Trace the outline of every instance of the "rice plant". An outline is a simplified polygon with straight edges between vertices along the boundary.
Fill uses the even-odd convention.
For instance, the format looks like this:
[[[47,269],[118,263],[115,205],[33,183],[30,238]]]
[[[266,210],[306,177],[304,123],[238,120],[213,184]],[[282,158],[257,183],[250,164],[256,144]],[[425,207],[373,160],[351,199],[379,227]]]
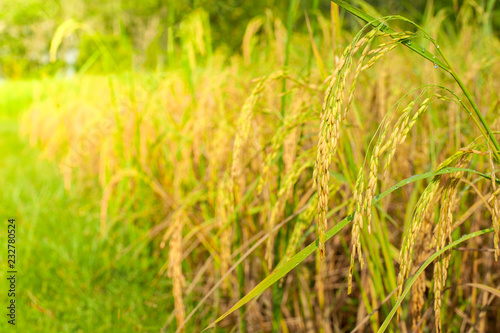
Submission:
[[[353,224],[351,238],[351,258],[348,279],[348,295],[352,289],[353,270],[356,256],[362,270],[364,262],[360,238],[361,231],[372,235],[371,223],[374,197],[379,201],[382,195],[374,196],[377,192],[379,164],[385,154],[384,174],[386,174],[398,145],[402,144],[411,129],[435,99],[460,104],[482,133],[481,144],[474,143],[457,152],[438,166],[436,172],[447,170],[448,179],[443,182],[441,174],[434,173],[432,181],[420,196],[408,229],[404,235],[399,261],[399,269],[397,285],[397,303],[378,331],[385,331],[396,309],[399,318],[399,306],[403,299],[403,288],[407,292],[423,271],[419,270],[405,288],[404,282],[412,269],[413,257],[434,248],[434,293],[435,328],[438,333],[442,330],[441,310],[442,306],[441,294],[447,282],[447,273],[452,251],[444,252],[444,248],[452,248],[447,243],[457,245],[461,242],[452,242],[453,213],[458,204],[458,185],[465,172],[478,172],[468,168],[473,152],[489,156],[491,177],[481,174],[484,178],[491,179],[493,199],[497,180],[495,176],[495,163],[500,161],[498,157],[499,145],[489,126],[471,95],[435,40],[416,24],[402,17],[393,16],[376,19],[342,1],[333,1],[368,23],[348,46],[339,60],[332,75],[326,81],[327,87],[321,113],[321,121],[313,179],[318,195],[318,241],[288,260],[287,265],[280,266],[234,306],[214,322],[212,326],[262,292],[273,283],[282,278],[317,247],[321,260],[325,260],[325,241],[340,230],[333,228],[328,238],[326,233],[329,204],[330,162],[337,148],[342,126],[353,100],[359,74],[375,65],[377,61],[398,46],[403,45],[432,62],[434,68],[441,68],[450,73],[462,90],[470,105],[466,105],[454,92],[444,86],[430,85],[420,88],[420,95],[400,111],[399,119],[391,125],[394,109],[398,109],[401,99],[385,116],[378,130],[378,137],[371,153],[367,184],[365,180],[364,162],[359,171],[353,194],[356,210],[338,225],[342,228],[352,220]],[[412,330],[420,330],[423,306],[422,295],[425,291],[425,277],[419,280],[419,287],[414,292],[412,311]],[[396,32],[386,25],[393,20],[402,20],[413,25],[417,31]],[[498,260],[498,221],[492,212],[492,227],[484,230],[481,234],[494,231],[494,244],[495,261]],[[345,100],[345,88],[355,53],[362,49],[351,83],[348,96]],[[412,43],[418,35],[431,42],[440,57]],[[438,201],[441,206],[438,216],[425,217]],[[422,237],[423,241],[416,254],[414,248],[415,240]],[[421,226],[425,221],[430,224],[424,234],[420,234]],[[390,38],[373,46],[374,39]],[[409,184],[412,177],[393,187]],[[323,295],[318,294],[320,304],[324,302]],[[489,203],[484,202],[487,206],[491,210]]]
[[[164,73],[130,72],[103,77],[80,74],[74,87],[45,86],[21,121],[21,132],[59,166],[66,189],[92,197],[97,207],[95,222],[98,240],[112,242],[118,253],[96,275],[112,270],[113,262],[125,258],[134,264],[141,257],[153,258],[156,264],[141,268],[155,271],[154,286],[166,286],[153,301],[168,308],[154,328],[163,332],[212,330],[249,332],[274,331],[338,332],[353,331],[493,331],[500,329],[498,321],[499,193],[496,170],[500,161],[498,102],[499,42],[495,36],[489,38],[491,49],[469,51],[478,61],[470,68],[466,46],[487,38],[473,31],[465,13],[456,42],[444,40],[403,16],[367,15],[375,10],[363,2],[363,11],[339,0],[334,0],[328,13],[321,12],[317,0],[302,17],[299,1],[290,1],[285,20],[271,10],[249,21],[244,32],[240,55],[212,47],[210,15],[200,9],[185,15],[177,28],[176,43],[168,49],[170,62],[176,63]],[[345,15],[356,15],[364,24],[356,34],[341,24],[347,20]],[[303,31],[293,31],[298,16],[305,24]],[[463,13],[475,8],[472,4],[461,4]],[[426,19],[432,23],[439,19],[438,15]]]

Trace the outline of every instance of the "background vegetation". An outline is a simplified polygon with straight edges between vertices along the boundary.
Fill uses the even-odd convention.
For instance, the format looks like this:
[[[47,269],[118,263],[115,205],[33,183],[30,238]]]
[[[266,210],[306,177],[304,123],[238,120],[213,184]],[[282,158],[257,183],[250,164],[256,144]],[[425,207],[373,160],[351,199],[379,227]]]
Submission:
[[[346,48],[364,23],[329,2],[292,0],[288,1],[49,1],[0,1],[0,148],[1,218],[18,220],[19,261],[18,330],[29,332],[86,332],[175,331],[184,323],[185,332],[201,331],[232,306],[276,268],[316,238],[318,196],[313,181],[322,106],[327,86],[323,83],[334,70]],[[463,166],[491,175],[490,149],[465,111],[445,91],[427,85],[445,85],[465,100],[453,78],[403,47],[397,47],[358,77],[358,86],[329,168],[328,227],[333,227],[356,208],[356,181],[360,173],[368,177],[377,131],[391,108],[398,117],[411,101],[416,101],[414,113],[427,97],[432,98],[428,107],[398,147],[385,175],[382,168],[378,174],[379,194],[397,182],[433,170],[457,152],[466,152],[471,161]],[[412,182],[377,203],[372,210],[372,232],[362,228],[360,238],[365,265],[355,264],[352,293],[347,296],[352,234],[349,226],[326,242],[325,261],[316,252],[259,297],[223,320],[213,331],[282,332],[316,332],[377,331],[396,302],[401,244],[413,221],[415,207],[432,178]],[[500,9],[497,1],[354,2],[375,18],[401,13],[416,22],[436,40],[465,83],[493,131],[499,131]],[[435,314],[435,281],[432,264],[424,273],[419,299],[413,291],[403,304],[400,321],[392,321],[388,331],[436,331],[435,316],[441,318],[444,332],[500,332],[499,270],[494,253],[493,233],[469,240],[453,250],[439,313]],[[452,239],[490,227],[495,216],[496,187],[476,174],[464,173],[458,183],[453,215]],[[430,209],[430,222],[420,238],[433,233],[440,220],[440,196]],[[418,244],[410,276],[434,250]],[[388,24],[396,30],[417,32],[413,25],[399,21]],[[437,53],[430,41],[418,37],[413,41],[429,52]],[[446,190],[448,176],[444,175],[439,194]],[[0,330],[9,328],[2,320]],[[390,41],[380,36],[377,43]]]

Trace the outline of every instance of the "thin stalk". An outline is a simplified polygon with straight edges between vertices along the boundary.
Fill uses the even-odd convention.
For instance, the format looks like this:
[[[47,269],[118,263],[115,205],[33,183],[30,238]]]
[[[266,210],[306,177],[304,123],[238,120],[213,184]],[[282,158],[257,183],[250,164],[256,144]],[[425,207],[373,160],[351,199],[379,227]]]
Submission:
[[[238,295],[240,299],[245,296],[245,290],[244,288],[245,284],[245,280],[244,269],[243,265],[239,265],[237,268],[238,291]],[[238,329],[240,333],[246,332],[245,310],[243,306],[239,309],[238,320]],[[242,227],[240,223],[236,223],[236,241],[239,247],[241,247],[243,243],[243,234]],[[236,257],[237,260],[241,258],[239,253]],[[238,222],[238,215],[235,221]]]

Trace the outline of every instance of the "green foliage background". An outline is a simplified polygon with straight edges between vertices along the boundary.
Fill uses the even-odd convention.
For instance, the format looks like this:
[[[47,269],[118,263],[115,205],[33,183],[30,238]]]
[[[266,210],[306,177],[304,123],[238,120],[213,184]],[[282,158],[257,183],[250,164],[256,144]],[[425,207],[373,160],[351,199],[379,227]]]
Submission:
[[[61,72],[64,67],[64,53],[72,47],[78,50],[77,71],[84,67],[87,60],[97,52],[101,54],[90,69],[93,73],[118,72],[129,69],[162,69],[176,58],[171,54],[180,45],[179,26],[187,14],[194,10],[201,9],[208,13],[214,49],[219,47],[229,53],[240,52],[240,47],[245,28],[250,20],[269,11],[286,23],[288,1],[200,0],[196,1],[152,0],[139,1],[129,0],[86,1],[82,0],[34,0],[12,1],[1,0],[0,5],[0,77],[15,78],[49,76]],[[451,34],[456,34],[456,11],[463,1],[369,1],[359,3],[364,9],[374,14],[376,7],[382,16],[395,12],[412,17],[417,23],[423,21],[429,11],[443,11],[449,24],[447,28]],[[483,0],[475,3],[480,10],[470,14],[483,24],[485,33],[498,33],[500,22],[500,7],[497,1]],[[48,55],[51,40],[58,26],[69,18],[85,25],[86,29],[79,29],[65,37],[60,49],[58,61],[50,64]],[[304,12],[311,14],[314,8],[326,15],[331,7],[329,1],[301,1],[294,9],[294,31],[306,31]],[[346,15],[346,24],[358,26],[355,18]]]

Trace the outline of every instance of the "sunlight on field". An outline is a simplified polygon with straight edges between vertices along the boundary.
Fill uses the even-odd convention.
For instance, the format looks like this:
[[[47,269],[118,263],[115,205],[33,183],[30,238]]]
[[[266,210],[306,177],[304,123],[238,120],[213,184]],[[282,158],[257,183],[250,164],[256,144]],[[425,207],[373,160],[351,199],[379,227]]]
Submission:
[[[356,2],[362,12],[328,3],[257,4],[246,12],[240,7],[225,18],[208,5],[168,4],[142,8],[149,18],[138,14],[139,5],[111,1],[108,8],[84,7],[90,18],[66,15],[39,23],[42,61],[26,53],[19,62],[14,61],[23,41],[10,42],[1,73],[0,105],[2,217],[18,219],[19,272],[17,322],[24,331],[56,332],[197,332],[209,327],[212,331],[269,332],[407,332],[500,332],[499,270],[499,182],[495,173],[499,163],[500,49],[498,26],[492,23],[500,9],[493,4],[431,2],[401,13],[380,7],[382,13],[407,17],[385,17],[365,2]],[[384,20],[365,25],[351,14]],[[0,325],[2,332],[10,328],[5,319]]]

